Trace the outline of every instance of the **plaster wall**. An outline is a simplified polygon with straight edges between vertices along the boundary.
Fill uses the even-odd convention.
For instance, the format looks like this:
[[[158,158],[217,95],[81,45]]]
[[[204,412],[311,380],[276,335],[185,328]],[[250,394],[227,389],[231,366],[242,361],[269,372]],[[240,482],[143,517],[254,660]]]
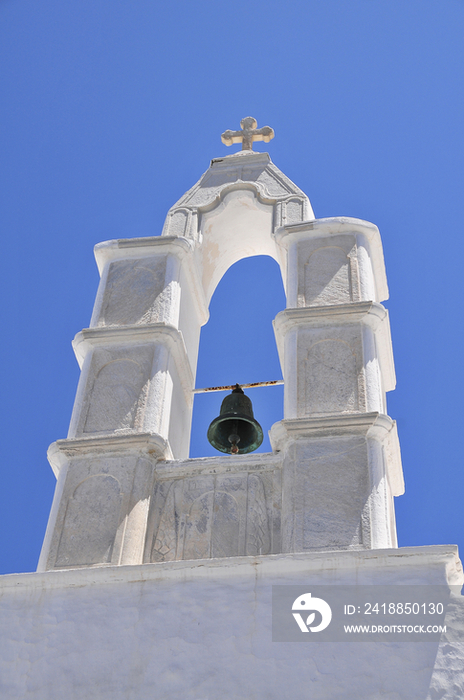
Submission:
[[[464,608],[461,597],[455,597],[446,620],[447,631],[438,642],[356,643],[279,643],[271,641],[271,605],[272,585],[411,584],[436,584],[463,585],[455,547],[438,546],[364,552],[332,552],[178,562],[125,567],[104,567],[2,577],[0,604],[0,695],[6,700],[80,700],[84,697],[105,700],[143,700],[181,698],[188,700],[258,700],[305,699],[328,700],[381,700],[455,700],[464,694]]]

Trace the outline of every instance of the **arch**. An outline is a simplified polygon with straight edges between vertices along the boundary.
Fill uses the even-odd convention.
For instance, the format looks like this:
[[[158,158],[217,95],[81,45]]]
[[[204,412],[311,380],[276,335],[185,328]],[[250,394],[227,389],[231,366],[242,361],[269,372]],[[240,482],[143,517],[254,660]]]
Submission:
[[[180,277],[179,328],[186,342],[190,366],[195,376],[200,327],[206,323],[210,302],[217,286],[231,266],[244,259],[259,256],[270,256],[280,267],[281,276],[286,284],[287,251],[276,239],[276,232],[280,227],[315,220],[313,211],[307,195],[272,163],[268,153],[244,152],[213,159],[210,166],[197,183],[184,194],[171,208],[166,216],[161,238],[165,237],[167,245],[173,246],[184,240],[189,253],[184,257],[186,264],[181,267]],[[183,429],[183,441],[175,449],[176,457],[185,455],[189,437],[187,431]],[[170,411],[170,426],[178,425],[178,404],[173,402]],[[181,406],[182,414],[191,417],[192,403]],[[241,382],[267,380],[268,376],[255,376],[248,379],[240,377]],[[234,309],[233,318],[239,320],[245,310]],[[273,316],[287,306],[285,300],[276,310]],[[183,289],[191,290],[192,304]],[[196,385],[211,386],[214,382],[202,383]],[[234,332],[232,321],[228,333]],[[280,366],[276,378],[281,376]],[[221,383],[233,381],[228,378]]]
[[[214,207],[202,213],[200,223],[202,270],[202,283],[208,304],[219,282],[227,270],[235,263],[244,258],[261,255],[268,255],[280,264],[276,243],[273,233],[274,227],[274,205],[257,196],[255,188],[229,189],[219,200]]]
[[[202,327],[196,385],[200,387],[281,379],[282,375],[272,323],[275,317],[285,306],[285,295],[278,264],[268,256],[260,256],[240,260],[228,270],[216,289],[210,304],[210,320]],[[220,404],[227,392],[202,394],[195,396],[190,457],[196,457],[220,454],[207,442],[206,433],[209,423],[219,414]],[[257,389],[245,389],[246,394],[252,399],[255,416],[264,429],[264,442],[259,451],[271,451],[266,429],[283,418],[283,386],[273,388]]]

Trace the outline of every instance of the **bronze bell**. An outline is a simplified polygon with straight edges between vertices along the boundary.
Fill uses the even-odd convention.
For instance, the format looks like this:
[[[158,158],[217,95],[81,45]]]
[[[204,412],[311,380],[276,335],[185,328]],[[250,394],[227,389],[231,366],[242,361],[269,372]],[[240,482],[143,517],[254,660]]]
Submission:
[[[211,422],[207,434],[208,440],[214,448],[222,452],[232,454],[243,454],[255,451],[263,442],[263,431],[259,423],[254,419],[251,399],[246,396],[240,386],[237,383],[231,394],[225,397],[220,407],[220,415]]]

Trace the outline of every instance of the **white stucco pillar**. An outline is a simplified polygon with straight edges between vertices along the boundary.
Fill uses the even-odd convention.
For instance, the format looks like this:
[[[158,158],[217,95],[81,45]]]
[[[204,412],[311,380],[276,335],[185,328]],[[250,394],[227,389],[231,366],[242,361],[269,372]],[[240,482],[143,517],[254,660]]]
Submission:
[[[188,457],[194,381],[200,329],[208,317],[191,242],[184,238],[156,238],[111,241],[97,245],[95,250],[101,278],[90,328],[79,332],[72,344],[82,370],[67,440],[58,441],[50,450],[50,459],[58,479],[57,488],[39,565],[41,569],[142,562],[149,505],[153,490],[154,466],[159,459]]]
[[[146,432],[159,435],[167,441],[170,457],[181,458],[188,456],[191,414],[200,329],[207,319],[207,312],[192,242],[182,237],[155,237],[106,242],[98,245],[95,251],[101,279],[90,328],[78,334],[74,342],[76,355],[83,369],[69,432],[70,438],[96,434]]]
[[[373,224],[355,219],[336,218],[310,221],[282,227],[275,236],[286,262],[287,308],[276,316],[274,327],[284,379],[284,420],[274,425],[270,433],[272,448],[282,454],[282,548],[287,552],[323,549],[362,549],[397,546],[392,495],[400,495],[404,490],[396,426],[386,414],[386,393],[395,387],[395,378],[388,314],[380,302],[388,296],[380,234]]]

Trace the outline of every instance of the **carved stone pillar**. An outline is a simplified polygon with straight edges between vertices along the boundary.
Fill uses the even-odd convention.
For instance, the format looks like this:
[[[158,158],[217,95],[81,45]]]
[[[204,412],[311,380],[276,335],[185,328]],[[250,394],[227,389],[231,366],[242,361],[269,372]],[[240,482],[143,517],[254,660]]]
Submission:
[[[274,325],[285,384],[284,420],[272,427],[271,434],[273,449],[282,453],[282,547],[285,552],[325,549],[358,549],[396,546],[393,497],[404,491],[396,425],[386,414],[386,392],[394,388],[395,381],[388,312],[379,302],[388,297],[380,235],[374,225],[354,219],[337,218],[320,220],[284,227],[276,236],[287,257],[287,309],[276,316]]]
[[[158,237],[107,242],[95,247],[101,280],[90,328],[79,333],[72,344],[82,370],[67,441],[61,440],[52,445],[49,456],[58,479],[57,488],[39,565],[40,569],[142,562],[150,498],[153,491],[154,467],[158,459],[186,458],[188,454],[194,384],[200,328],[208,317],[196,268],[193,244],[184,238]]]

